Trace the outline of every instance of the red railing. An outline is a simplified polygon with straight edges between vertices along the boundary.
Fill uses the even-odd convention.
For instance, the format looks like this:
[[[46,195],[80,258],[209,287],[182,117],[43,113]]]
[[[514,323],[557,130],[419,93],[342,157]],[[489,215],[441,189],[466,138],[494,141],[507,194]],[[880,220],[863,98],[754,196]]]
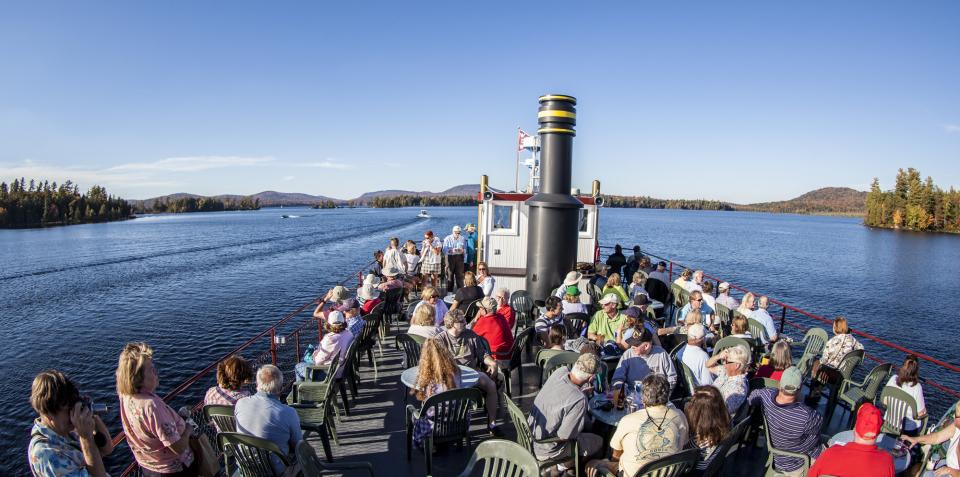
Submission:
[[[906,354],[912,354],[921,359],[953,372],[960,372],[960,366],[951,364],[925,354],[907,348],[862,331],[851,329],[852,333],[879,344]],[[797,313],[816,321],[832,326],[834,321],[768,297],[768,301],[781,307],[780,327],[781,333],[786,324],[805,333],[809,328],[787,320],[786,315],[787,310]],[[641,253],[653,258],[666,262],[668,266],[670,280],[673,281],[674,265],[681,269],[697,270],[696,268],[687,266],[663,257],[652,254],[643,250]],[[960,397],[960,392],[954,390],[938,383],[928,378],[922,378],[923,382],[941,391],[956,397]],[[727,280],[704,273],[704,277],[716,282],[715,290],[719,289],[719,283]],[[762,295],[729,282],[732,288],[744,293],[752,293],[758,297]],[[883,359],[866,353],[865,357],[880,364],[887,363]],[[614,247],[601,245],[600,249],[613,249]]]
[[[300,306],[283,317],[271,326],[219,358],[191,377],[181,383],[165,395],[162,399],[168,404],[192,386],[208,376],[211,372],[215,370],[220,362],[249,348],[266,336],[270,335],[270,347],[255,359],[254,363],[265,362],[268,355],[272,364],[277,365],[278,341],[284,343],[288,340],[293,340],[295,348],[295,355],[299,360],[300,352],[300,339],[303,331],[312,326],[316,321],[318,342],[322,335],[322,322],[311,318],[286,335],[282,335],[282,340],[277,339],[278,328],[289,322],[311,307],[317,306],[317,298]],[[352,273],[340,281],[335,285],[346,285],[351,279],[356,278],[358,284],[363,280],[363,271],[374,262],[370,261],[356,272]],[[131,476],[139,468],[135,459],[121,472],[121,477]],[[121,430],[112,440],[115,447],[125,440],[125,434]],[[202,401],[191,408],[196,412],[202,408]]]

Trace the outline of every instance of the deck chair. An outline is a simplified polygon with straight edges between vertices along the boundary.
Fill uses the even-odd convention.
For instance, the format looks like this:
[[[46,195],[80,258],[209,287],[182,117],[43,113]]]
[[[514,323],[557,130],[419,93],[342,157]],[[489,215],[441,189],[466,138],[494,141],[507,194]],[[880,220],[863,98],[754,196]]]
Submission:
[[[518,382],[519,388],[522,394],[523,384],[522,355],[528,344],[535,334],[535,330],[532,326],[525,329],[515,336],[513,344],[510,353],[510,357],[505,366],[501,365],[501,370],[504,374],[507,395],[512,397],[512,381],[513,371],[516,370],[518,374]]]
[[[907,410],[912,411],[912,416],[918,416],[917,404],[914,398],[906,392],[893,386],[885,386],[882,391],[880,397],[880,402],[885,409],[884,420],[881,430],[881,432],[897,437],[902,434],[904,421],[907,416]],[[927,426],[928,416],[923,416],[919,429],[924,430]]]
[[[389,330],[391,322],[397,323],[399,328],[399,318],[404,310],[402,302],[404,297],[404,287],[399,288],[394,288],[386,291],[384,299],[384,308],[383,312],[384,318],[381,322],[380,336],[381,341]],[[382,355],[382,347],[381,349],[381,357]]]
[[[404,352],[404,369],[408,369],[419,364],[422,344],[417,342],[410,334],[403,333],[396,335],[395,340],[398,346]]]
[[[240,473],[245,477],[278,477],[282,474],[274,469],[272,458],[276,457],[285,467],[293,464],[278,446],[269,440],[234,432],[223,432],[218,434],[218,444],[225,452],[234,457],[238,465]]]
[[[510,305],[514,312],[518,323],[522,323],[524,326],[530,323],[532,323],[535,318],[532,312],[534,308],[534,303],[528,292],[524,290],[516,290],[511,294],[510,301]]]
[[[698,477],[715,477],[719,476],[725,462],[736,449],[733,449],[734,445],[739,446],[740,441],[750,425],[749,419],[744,419],[734,425],[728,435],[715,449],[711,457],[709,464],[699,474],[695,472]]]
[[[671,455],[649,462],[638,469],[632,477],[680,477],[688,475],[696,468],[697,463],[700,459],[700,453],[699,449],[687,449]],[[601,472],[600,475],[612,475],[608,472]]]
[[[465,469],[457,477],[468,477],[475,474],[475,467],[482,466],[482,475],[486,477],[539,477],[539,469],[536,458],[519,445],[511,441],[496,439],[491,439],[483,442],[478,446],[469,460]]]
[[[766,464],[766,469],[765,477],[776,477],[785,475],[774,468],[774,457],[777,456],[799,458],[803,460],[801,468],[804,476],[809,469],[811,464],[811,458],[806,454],[782,450],[775,448],[770,436],[769,428],[765,414],[761,413],[763,416],[763,425],[768,453]]]
[[[892,364],[886,363],[877,366],[871,370],[863,380],[858,382],[851,379],[844,380],[841,384],[840,390],[838,394],[838,405],[849,412],[848,426],[852,424],[858,404],[867,402],[874,403],[878,396],[880,389],[888,378],[892,370]],[[830,423],[824,423],[825,428]]]
[[[206,422],[212,423],[217,432],[236,432],[236,419],[234,415],[234,406],[211,404],[203,406],[203,414]]]
[[[304,432],[303,437],[306,441],[311,433],[319,433],[327,462],[333,462],[330,437],[339,445],[339,441],[336,431],[336,424],[331,418],[332,400],[335,395],[332,384],[335,368],[333,373],[328,375],[328,379],[323,382],[311,382],[307,381],[296,383],[288,396],[288,405],[295,409],[299,418],[301,428]]]
[[[827,332],[821,328],[814,327],[807,330],[803,340],[794,344],[804,344],[804,350],[800,358],[796,363],[803,376],[807,375],[811,369],[812,360],[820,356],[829,338]]]
[[[712,356],[715,356],[725,349],[736,346],[740,346],[748,352],[748,356],[752,351],[752,345],[748,340],[738,337],[729,336],[721,339],[714,345],[713,353]]]
[[[675,364],[678,363],[681,366],[676,369],[682,369],[683,373],[682,379],[686,387],[686,391],[690,397],[695,393],[695,389],[697,386],[696,382],[695,382],[692,370],[684,363],[678,357],[675,361]]]
[[[566,366],[570,369],[580,356],[579,353],[566,351],[555,355],[549,358],[544,364],[541,371],[541,382],[546,382],[553,373],[555,371],[561,367]]]
[[[382,321],[386,319],[382,307],[383,303],[377,305],[371,313],[364,317],[365,323],[360,333],[359,341],[358,350],[358,356],[362,356],[366,354],[369,364],[374,370],[374,378],[376,381],[378,374],[377,363],[373,355],[373,348],[379,340],[378,334],[381,330],[382,325]],[[359,369],[358,365],[355,369]]]
[[[714,310],[717,318],[719,318],[721,325],[721,329],[725,330],[729,330],[730,323],[733,317],[733,310],[724,305],[720,303],[714,303]]]
[[[301,466],[304,477],[320,477],[325,471],[347,471],[354,470],[365,471],[370,477],[374,477],[374,466],[368,462],[330,463],[323,463],[318,457],[314,449],[305,439],[298,443],[296,450],[297,459]]]
[[[532,455],[534,455],[533,445],[534,441],[532,432],[527,422],[526,417],[521,409],[514,403],[510,397],[505,395],[503,398],[507,406],[509,416],[516,430],[516,442],[525,449]],[[556,438],[541,440],[540,443],[563,443],[565,446],[572,445],[571,457],[563,456],[538,462],[539,469],[545,469],[567,461],[572,457],[574,462],[575,475],[579,476],[579,447],[576,439],[571,439],[567,440]]]
[[[857,367],[863,362],[865,353],[864,350],[854,350],[844,355],[837,369],[842,377],[841,383],[834,384],[825,384],[829,389],[829,397],[824,422],[829,423],[831,420],[837,404],[840,388],[843,382],[850,380]]]
[[[464,303],[463,309],[464,311],[467,324],[474,322],[475,320],[477,311],[479,307],[479,300],[474,300]]]
[[[348,386],[354,401],[357,397],[358,393],[356,370],[356,361],[360,344],[359,340],[355,338],[348,349],[344,362],[341,366],[340,377],[334,377],[334,385],[339,391],[344,406],[345,414],[350,415],[349,405],[347,393]]]
[[[412,319],[414,312],[418,304],[420,304],[422,300],[415,300],[408,303],[405,310],[405,315],[408,321]]]
[[[570,339],[574,339],[581,336],[583,332],[587,327],[589,323],[589,316],[584,313],[572,313],[563,316],[563,321],[566,328],[567,336]]]
[[[438,393],[426,399],[418,411],[413,405],[406,405],[406,454],[408,462],[412,452],[414,422],[422,417],[426,417],[428,410],[434,409],[432,431],[426,438],[424,445],[427,475],[432,474],[432,455],[436,444],[448,442],[462,443],[465,439],[467,446],[471,445],[469,430],[471,410],[480,406],[482,399],[482,392],[476,388],[461,388]]]

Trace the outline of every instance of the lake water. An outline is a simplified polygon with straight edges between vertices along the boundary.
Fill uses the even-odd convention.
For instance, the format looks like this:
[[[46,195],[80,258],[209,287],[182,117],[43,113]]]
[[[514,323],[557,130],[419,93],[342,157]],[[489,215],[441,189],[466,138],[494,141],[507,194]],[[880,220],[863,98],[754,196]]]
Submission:
[[[418,239],[426,228],[445,235],[452,225],[476,221],[475,208],[432,208],[433,219],[415,219],[417,209],[355,209],[319,210],[286,208],[243,212],[150,216],[130,221],[45,229],[0,231],[0,324],[11,341],[0,349],[0,437],[0,475],[28,475],[24,455],[33,413],[29,405],[30,382],[38,371],[53,367],[67,372],[86,393],[116,409],[113,375],[119,350],[128,341],[147,341],[154,347],[161,380],[161,394],[206,366],[214,356],[224,354],[369,262],[372,250],[383,247],[389,236]],[[640,247],[823,316],[847,315],[852,326],[956,365],[953,297],[960,289],[960,237],[873,230],[861,226],[858,219],[750,213],[628,209],[604,209],[600,217],[601,243]],[[921,362],[921,374],[960,390],[958,376]],[[925,393],[935,419],[949,401],[929,386]],[[869,352],[900,363],[903,355],[864,341]],[[300,216],[282,220],[281,212]]]

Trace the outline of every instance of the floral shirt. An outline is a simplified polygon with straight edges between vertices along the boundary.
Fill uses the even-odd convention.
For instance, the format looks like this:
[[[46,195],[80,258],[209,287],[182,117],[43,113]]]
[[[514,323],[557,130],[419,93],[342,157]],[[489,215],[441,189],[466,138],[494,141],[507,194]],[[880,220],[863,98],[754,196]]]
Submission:
[[[61,436],[45,425],[37,418],[31,432],[31,439],[28,449],[28,454],[30,469],[33,474],[38,477],[90,477],[76,433],[71,433],[66,437]]]
[[[844,356],[850,352],[856,350],[862,350],[863,346],[850,334],[838,334],[827,341],[823,353],[822,364],[830,366],[835,368],[838,367]]]
[[[727,376],[725,368],[721,367],[719,374],[712,384],[719,389],[723,398],[729,413],[732,417],[737,411],[747,398],[748,386],[746,375]]]
[[[222,405],[231,406],[235,405],[238,399],[252,395],[250,391],[242,388],[237,390],[231,390],[225,389],[219,386],[213,386],[208,389],[204,399],[204,405]]]
[[[169,447],[178,442],[185,431],[186,424],[180,416],[155,393],[140,393],[133,395],[119,395],[120,403],[120,412],[123,429],[132,452],[139,465],[149,470],[160,473],[172,473],[179,472],[192,463],[194,456],[192,451],[188,446],[184,452],[178,455]]]

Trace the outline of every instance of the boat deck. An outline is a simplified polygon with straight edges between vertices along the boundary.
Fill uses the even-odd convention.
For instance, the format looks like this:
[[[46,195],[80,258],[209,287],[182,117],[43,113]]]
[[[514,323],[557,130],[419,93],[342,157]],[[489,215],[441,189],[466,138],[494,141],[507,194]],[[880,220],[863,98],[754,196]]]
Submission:
[[[405,401],[406,388],[400,381],[400,375],[403,370],[403,353],[394,348],[393,337],[397,332],[395,327],[384,342],[382,359],[375,348],[375,358],[378,362],[378,375],[375,380],[373,370],[364,359],[361,363],[359,393],[356,400],[351,400],[351,416],[342,415],[342,421],[337,424],[340,445],[331,442],[335,462],[369,462],[374,465],[377,475],[395,477],[422,477],[427,475],[423,452],[414,448],[408,461],[406,456]],[[764,465],[767,453],[761,435],[755,448],[744,446],[728,458],[721,476],[762,476],[765,471]],[[432,475],[439,476],[459,475],[463,470],[472,452],[471,448],[458,449],[451,445],[435,452]],[[525,412],[529,412],[538,389],[536,379],[538,371],[535,364],[525,359],[523,394],[514,396],[514,400]],[[490,437],[484,426],[484,411],[474,411],[472,434],[474,444]],[[506,439],[515,439],[514,429],[507,416],[505,407],[500,406],[500,420]],[[830,427],[830,434],[841,431],[847,417],[839,408]],[[310,442],[322,458],[323,452],[319,437],[311,435]],[[515,389],[519,389],[516,372],[514,378]],[[407,402],[416,405],[416,400],[411,396]],[[331,475],[361,475],[353,472]],[[407,326],[401,323],[401,331]],[[824,409],[821,403],[821,415]]]

